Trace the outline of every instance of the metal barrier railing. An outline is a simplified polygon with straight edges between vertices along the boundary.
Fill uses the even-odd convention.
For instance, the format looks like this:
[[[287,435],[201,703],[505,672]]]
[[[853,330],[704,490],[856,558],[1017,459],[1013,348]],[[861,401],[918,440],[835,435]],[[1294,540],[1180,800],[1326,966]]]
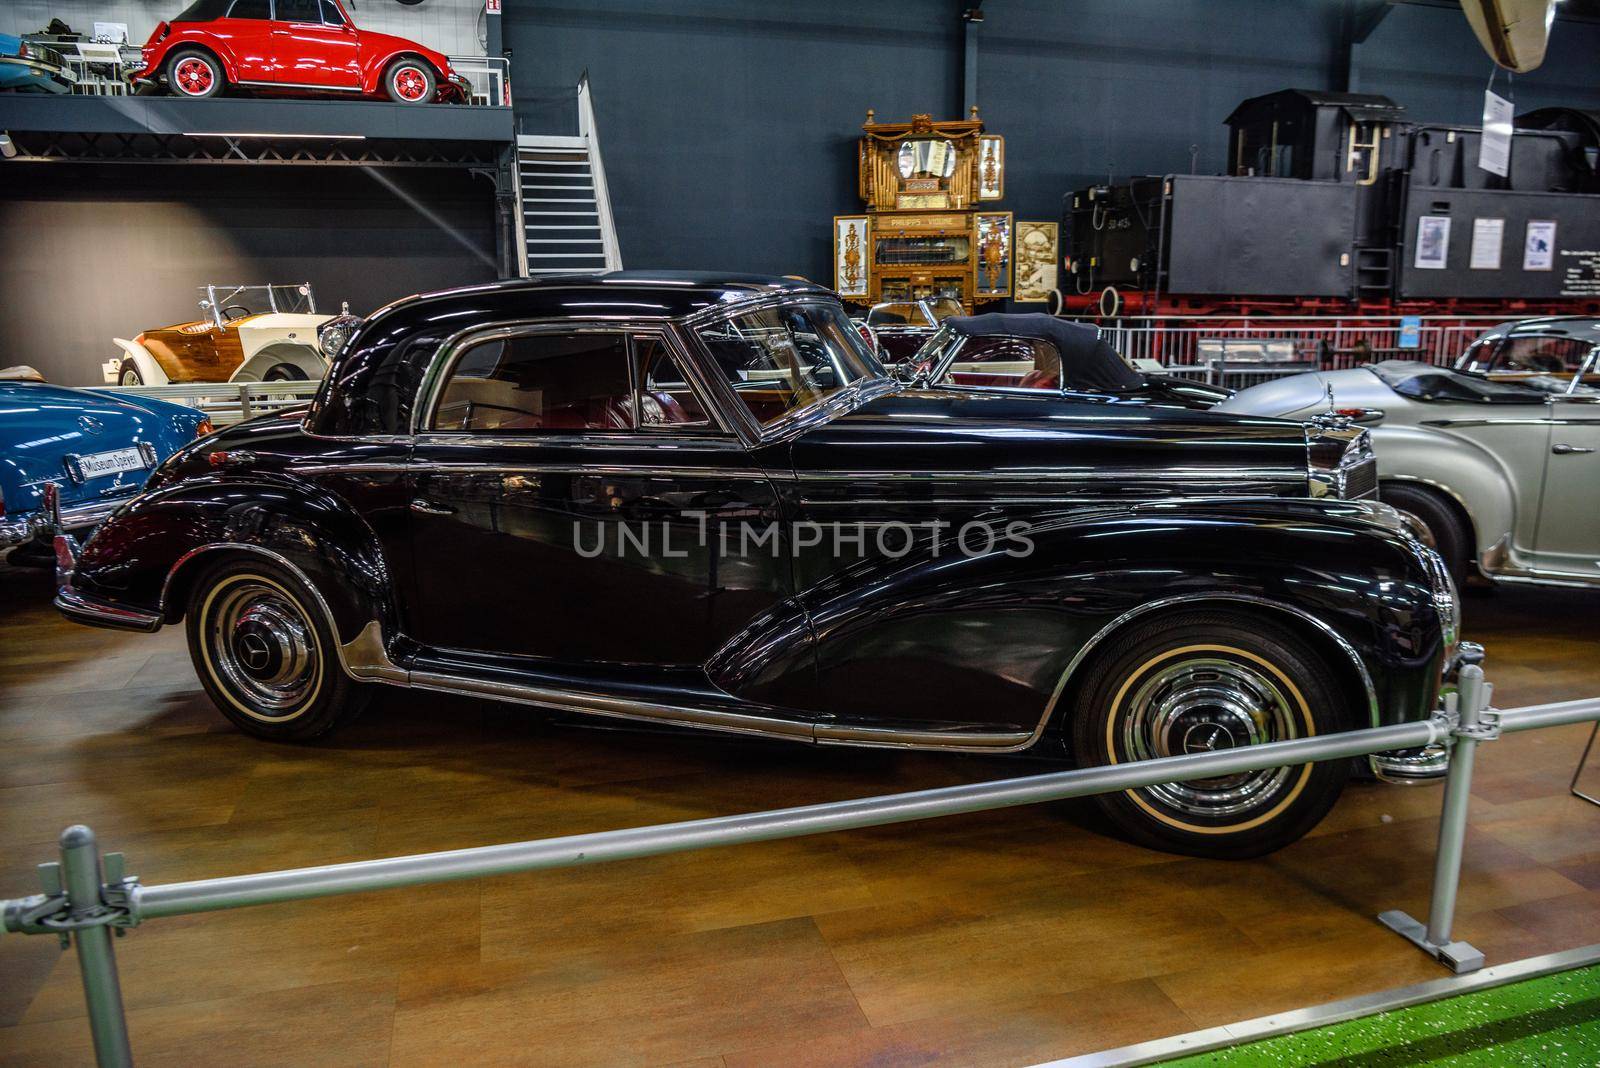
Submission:
[[[453,69],[468,80],[472,87],[468,103],[479,106],[512,107],[509,60],[503,57],[473,56],[449,56],[449,61]]]
[[[321,385],[320,381],[291,380],[287,381],[236,383],[194,383],[151,386],[113,386],[91,387],[108,392],[153,397],[193,407],[203,412],[219,427],[283,409],[303,405],[313,397]]]
[[[1504,316],[1297,316],[1293,317],[1189,316],[1151,316],[1106,320],[1084,319],[1100,329],[1102,337],[1127,359],[1152,359],[1171,369],[1205,368],[1217,360],[1202,350],[1221,348],[1238,350],[1265,343],[1289,343],[1301,367],[1254,370],[1242,359],[1232,360],[1233,373],[1267,375],[1315,370],[1337,370],[1386,359],[1416,360],[1450,367],[1470,343],[1488,329],[1506,320]]]
[[[1442,808],[1429,919],[1425,926],[1401,912],[1385,912],[1378,919],[1459,973],[1480,968],[1483,954],[1451,937],[1475,747],[1504,733],[1600,720],[1600,698],[1496,711],[1488,707],[1491,691],[1478,665],[1467,665],[1442,711],[1428,720],[1224,750],[746,814],[442,852],[150,886],[125,875],[122,854],[99,855],[95,834],[86,826],[70,826],[60,837],[60,861],[40,865],[42,895],[0,902],[5,931],[59,935],[64,946],[75,942],[97,1060],[102,1066],[131,1064],[131,1053],[111,936],[147,920],[225,909],[613,861],[857,829],[1093,795],[1194,779],[1448,743],[1454,746]]]

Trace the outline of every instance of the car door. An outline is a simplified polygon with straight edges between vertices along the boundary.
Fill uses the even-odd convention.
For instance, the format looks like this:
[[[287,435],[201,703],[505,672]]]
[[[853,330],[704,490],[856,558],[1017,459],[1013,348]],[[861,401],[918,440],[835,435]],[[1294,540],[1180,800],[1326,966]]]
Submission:
[[[1549,405],[1551,417],[1539,522],[1535,542],[1536,568],[1600,582],[1600,513],[1595,508],[1600,499],[1600,390],[1579,383],[1573,392],[1554,398]]]
[[[232,77],[239,81],[259,83],[271,81],[275,76],[276,39],[273,34],[272,0],[233,0],[224,17],[209,24],[208,31],[219,39],[219,43],[232,57]]]
[[[330,0],[274,0],[276,17],[272,28],[274,80],[285,85],[336,90],[359,90],[361,85],[358,51],[358,33],[347,21],[339,7]]]
[[[577,673],[702,666],[761,615],[789,598],[789,563],[775,554],[745,554],[730,560],[722,535],[735,525],[776,523],[777,496],[773,485],[683,372],[684,358],[670,331],[655,327],[576,326],[511,326],[475,333],[446,348],[423,390],[411,477],[415,594],[409,631],[426,646],[508,657],[536,657],[552,667]]]

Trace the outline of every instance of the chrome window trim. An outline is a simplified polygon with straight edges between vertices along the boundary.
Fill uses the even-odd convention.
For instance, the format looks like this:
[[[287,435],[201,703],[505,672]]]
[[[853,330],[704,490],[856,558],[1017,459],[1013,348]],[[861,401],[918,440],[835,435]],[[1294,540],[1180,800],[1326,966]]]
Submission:
[[[926,483],[970,481],[988,483],[1007,480],[1038,481],[1101,481],[1111,478],[1131,478],[1143,481],[1198,481],[1230,479],[1305,484],[1305,474],[1291,470],[1227,467],[1180,467],[1154,468],[1147,466],[1085,466],[1080,467],[922,472],[907,472],[902,470],[806,471],[797,473],[799,481],[846,482],[872,481]]]
[[[465,352],[476,345],[493,340],[542,334],[620,333],[626,342],[631,397],[638,396],[633,338],[641,334],[659,337],[686,372],[690,387],[717,425],[711,432],[732,433],[717,403],[707,404],[704,386],[698,379],[693,361],[667,323],[629,318],[578,318],[562,316],[496,322],[469,327],[443,340],[430,359],[419,386],[410,417],[409,436],[413,442],[448,438],[455,444],[469,443],[462,439],[485,439],[493,436],[466,431],[439,430],[431,427],[442,388],[455,364]],[[645,430],[637,426],[627,431],[597,431],[586,433],[513,435],[514,443],[554,442],[561,437],[587,443],[607,434],[632,436],[669,436],[672,431]],[[707,428],[694,427],[690,429],[705,432]]]
[[[725,404],[736,412],[750,434],[752,445],[775,441],[821,420],[820,416],[833,413],[845,400],[844,410],[853,410],[863,397],[872,398],[898,390],[903,385],[892,378],[873,355],[862,349],[867,365],[878,373],[850,383],[801,407],[790,410],[770,424],[760,424],[724,376],[708,376],[722,392]],[[812,292],[775,297],[769,294],[704,309],[680,320],[684,336],[691,339],[701,360],[712,366],[715,361],[699,334],[701,329],[758,310],[785,308],[801,305],[821,306],[837,312],[852,326],[845,332],[859,344],[860,340],[841,301],[829,294]]]

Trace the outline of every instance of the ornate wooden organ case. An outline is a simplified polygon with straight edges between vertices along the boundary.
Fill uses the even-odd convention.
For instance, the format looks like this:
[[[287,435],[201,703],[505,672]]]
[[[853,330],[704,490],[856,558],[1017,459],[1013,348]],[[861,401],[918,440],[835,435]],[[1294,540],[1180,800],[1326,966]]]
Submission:
[[[1004,138],[986,133],[975,106],[967,120],[934,122],[929,115],[917,115],[908,123],[878,123],[869,109],[859,145],[859,189],[867,214],[834,217],[835,289],[849,301],[868,304],[946,296],[959,300],[968,310],[1012,295],[1012,213],[981,209],[1004,196]]]

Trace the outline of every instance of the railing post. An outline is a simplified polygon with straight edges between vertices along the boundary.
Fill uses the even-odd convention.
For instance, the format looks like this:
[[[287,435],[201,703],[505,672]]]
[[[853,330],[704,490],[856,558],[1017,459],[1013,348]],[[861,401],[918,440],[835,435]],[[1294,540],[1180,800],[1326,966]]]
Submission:
[[[73,928],[71,936],[76,947],[97,1064],[103,1068],[132,1065],[132,1057],[112,944],[113,932],[106,923],[91,923]],[[102,898],[103,876],[95,835],[89,827],[77,824],[64,830],[59,839],[63,880],[71,918],[80,922],[102,915],[107,907]]]
[[[1481,667],[1474,664],[1462,668],[1455,697],[1459,719],[1452,731],[1454,739],[1441,813],[1429,915],[1426,926],[1399,909],[1381,913],[1378,920],[1418,946],[1457,973],[1476,971],[1484,965],[1483,954],[1466,942],[1452,941],[1451,934],[1460,878],[1476,748],[1480,741],[1498,736],[1493,723],[1483,723],[1482,713],[1486,711],[1493,688],[1485,683]]]

